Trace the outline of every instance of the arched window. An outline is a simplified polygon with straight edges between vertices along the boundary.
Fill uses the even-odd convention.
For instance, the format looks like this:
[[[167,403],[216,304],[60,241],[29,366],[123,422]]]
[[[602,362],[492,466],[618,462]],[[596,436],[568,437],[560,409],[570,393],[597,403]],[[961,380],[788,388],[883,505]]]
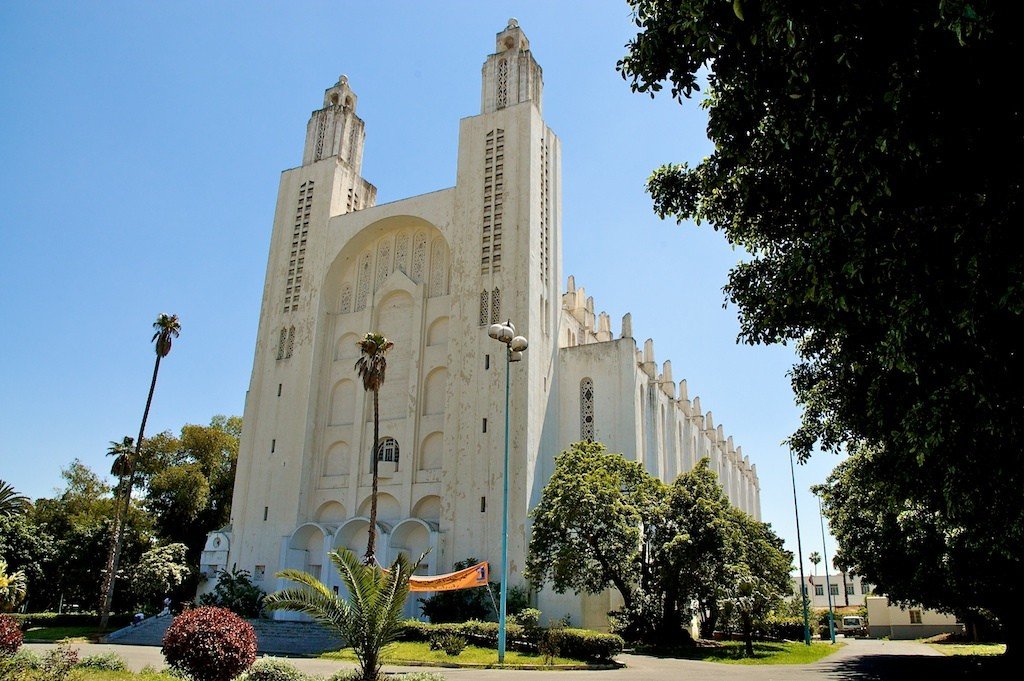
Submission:
[[[595,437],[594,422],[594,390],[593,381],[589,378],[584,378],[580,384],[580,439],[586,441],[594,441]]]
[[[380,440],[377,450],[377,456],[379,461],[388,462],[393,462],[397,464],[399,461],[399,446],[396,439],[387,437]]]

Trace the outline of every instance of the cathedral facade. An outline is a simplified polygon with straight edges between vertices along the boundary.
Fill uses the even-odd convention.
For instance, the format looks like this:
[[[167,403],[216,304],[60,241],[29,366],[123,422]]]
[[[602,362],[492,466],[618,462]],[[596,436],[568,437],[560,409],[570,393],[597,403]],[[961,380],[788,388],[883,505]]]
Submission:
[[[379,460],[377,558],[386,565],[401,551],[415,557],[429,549],[420,574],[447,573],[454,562],[471,557],[490,561],[492,579],[500,580],[506,370],[505,346],[488,337],[489,324],[511,320],[531,345],[510,371],[509,585],[522,585],[531,511],[552,472],[554,456],[576,440],[591,439],[642,463],[654,475],[668,482],[708,457],[734,506],[760,517],[757,469],[672,374],[670,362],[657,365],[651,339],[638,350],[627,314],[616,334],[606,313],[595,314],[594,301],[570,277],[562,290],[561,145],[542,117],[542,72],[519,25],[511,19],[482,68],[481,113],[460,121],[456,186],[377,206],[375,187],[360,176],[365,126],[356,114],[356,97],[344,75],[328,91],[307,125],[302,165],[281,175],[251,381],[247,395],[230,526],[209,536],[201,567],[206,576],[229,565],[248,570],[267,592],[283,586],[273,575],[284,567],[301,568],[340,588],[326,554],[346,546],[362,556],[367,542],[373,449]],[[376,330],[394,342],[380,396],[380,441],[373,447],[373,400],[352,368],[360,353],[355,341]],[[534,596],[545,617],[569,616],[575,625],[605,628],[610,596],[559,595],[543,588]],[[419,609],[410,601],[406,613],[415,616]]]

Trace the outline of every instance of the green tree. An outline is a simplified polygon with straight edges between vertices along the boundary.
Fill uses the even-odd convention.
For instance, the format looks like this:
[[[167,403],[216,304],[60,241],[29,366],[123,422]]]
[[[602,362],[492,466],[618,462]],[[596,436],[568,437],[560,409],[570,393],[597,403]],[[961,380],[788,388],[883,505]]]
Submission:
[[[35,610],[42,610],[51,586],[43,569],[52,565],[55,558],[52,536],[35,522],[33,518],[34,512],[8,517],[0,516],[0,556],[7,560],[9,570],[23,572],[27,580],[27,590],[31,597],[27,604],[30,608],[37,602],[41,605]]]
[[[154,547],[144,553],[138,562],[130,571],[130,589],[142,609],[161,601],[163,597],[175,590],[183,583],[190,573],[190,569],[186,562],[186,546],[180,542],[166,545]]]
[[[291,610],[306,614],[338,633],[347,645],[351,646],[359,664],[362,681],[376,681],[380,677],[381,651],[385,645],[396,640],[401,630],[403,604],[409,592],[409,579],[418,565],[411,563],[401,552],[388,571],[374,564],[362,564],[351,550],[345,549],[341,552],[331,552],[328,556],[338,571],[349,594],[349,601],[341,600],[331,589],[310,574],[297,570],[284,570],[276,575],[296,583],[300,587],[282,590],[268,595],[263,603],[268,610]]]
[[[386,353],[395,345],[380,333],[368,333],[358,343],[361,354],[354,367],[363,383],[364,390],[373,394],[373,438],[371,450],[372,470],[371,507],[369,524],[367,549],[364,559],[367,564],[375,562],[375,550],[377,511],[379,448],[379,392],[384,382],[387,365]]]
[[[704,458],[690,471],[678,477],[669,489],[668,506],[665,522],[659,524],[660,529],[658,556],[664,565],[666,624],[663,638],[668,640],[680,630],[681,616],[689,612],[691,602],[696,600],[702,638],[711,638],[718,622],[719,610],[719,593],[731,575],[728,569],[729,553],[734,533],[734,522],[730,512],[730,505],[714,471],[710,470],[708,459]]]
[[[180,323],[177,315],[170,315],[160,313],[153,325],[155,332],[151,341],[155,343],[155,361],[153,373],[133,458],[124,464],[127,469],[128,479],[123,507],[123,516],[127,517],[131,501],[131,492],[134,487],[137,463],[140,457],[146,424],[151,406],[161,360],[170,353],[173,341],[180,333]],[[121,519],[121,515],[115,513],[114,529],[101,593],[100,618],[100,630],[106,629],[114,593],[117,572],[124,539],[125,523]]]
[[[9,571],[7,561],[0,557],[0,612],[9,612],[19,605],[26,598],[27,588],[27,580],[24,571]]]
[[[558,593],[567,591],[599,593],[613,586],[621,595],[626,613],[642,613],[659,604],[649,598],[652,584],[658,576],[652,561],[651,532],[663,514],[665,486],[646,472],[641,464],[609,452],[600,443],[584,441],[575,443],[556,457],[554,473],[543,489],[541,500],[531,513],[533,524],[525,575],[532,583],[539,584],[550,581]]]
[[[28,498],[23,495],[17,493],[15,489],[7,482],[0,480],[0,517],[4,517],[18,515],[24,513],[30,506],[30,502]]]
[[[756,520],[742,511],[731,509],[730,514],[734,530],[733,541],[728,551],[732,560],[728,569],[732,573],[722,590],[722,599],[728,603],[739,622],[747,656],[753,656],[753,640],[755,628],[762,624],[772,611],[781,605],[784,597],[792,593],[790,574],[793,567],[793,554],[785,549],[783,540],[775,534],[769,525]]]
[[[634,90],[653,94],[667,84],[675,98],[691,97],[698,88],[698,74],[707,68],[708,133],[715,151],[697,165],[668,165],[654,172],[648,185],[659,215],[708,222],[749,256],[731,271],[725,294],[740,310],[742,341],[753,343],[795,342],[798,358],[791,380],[804,416],[789,443],[803,460],[816,448],[847,451],[859,459],[830,483],[841,487],[831,495],[853,504],[876,535],[835,523],[847,511],[832,503],[826,512],[853,570],[905,598],[954,609],[967,599],[996,613],[1007,627],[1009,655],[1021,647],[1020,627],[1013,622],[1024,600],[1020,576],[1024,563],[1024,459],[1017,444],[1024,429],[1024,355],[1018,349],[1024,326],[1024,281],[1017,243],[1022,214],[1024,109],[1010,89],[1021,40],[1021,5],[960,0],[857,1],[833,3],[630,0],[639,31],[619,66]],[[910,579],[920,568],[893,558],[901,554],[933,568],[952,555],[940,578]],[[855,538],[880,548],[874,555],[852,545]],[[935,594],[938,583],[970,585]]]
[[[95,602],[96,585],[102,581],[105,567],[103,557],[107,551],[117,502],[111,495],[111,487],[97,474],[76,459],[61,471],[64,485],[53,497],[38,499],[30,516],[32,532],[44,539],[44,562],[39,566],[44,579],[37,581],[27,567],[34,609],[57,608],[61,603],[85,606]],[[132,566],[151,545],[153,523],[137,504],[132,503],[126,520],[122,563],[127,566]],[[119,595],[114,603],[117,608],[127,608],[132,604]]]

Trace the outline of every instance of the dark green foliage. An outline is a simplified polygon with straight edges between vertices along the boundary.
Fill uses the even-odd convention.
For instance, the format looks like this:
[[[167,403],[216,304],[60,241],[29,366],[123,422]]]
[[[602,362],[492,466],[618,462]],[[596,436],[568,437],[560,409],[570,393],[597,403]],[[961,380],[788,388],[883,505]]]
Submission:
[[[339,574],[348,594],[347,600],[343,600],[318,579],[300,570],[288,569],[278,572],[277,576],[294,582],[297,586],[272,593],[265,598],[265,607],[270,610],[288,610],[309,615],[321,624],[336,632],[351,647],[358,662],[363,681],[376,681],[381,675],[381,651],[388,643],[397,640],[402,630],[401,614],[409,589],[409,580],[422,558],[412,563],[400,552],[388,570],[374,564],[365,564],[359,561],[352,551],[344,549],[329,553],[329,558]]]
[[[448,656],[458,656],[465,648],[467,644],[466,638],[453,633],[443,632],[439,632],[430,636],[429,641],[429,648],[434,651],[441,650],[445,652]]]
[[[537,626],[525,626],[511,621],[507,627],[508,649],[530,652],[543,652],[557,647],[557,655],[583,660],[607,661],[624,648],[624,642],[621,636],[588,630],[563,627],[544,628]],[[407,619],[402,624],[400,640],[413,641],[430,641],[434,635],[449,635],[463,637],[468,643],[482,647],[493,647],[497,645],[498,625],[493,622],[471,621],[459,624],[431,624]]]
[[[263,658],[258,660],[251,666],[246,674],[245,681],[304,681],[307,677],[293,665],[285,660],[273,658]]]
[[[484,588],[475,588],[438,592],[428,598],[420,599],[420,611],[434,623],[461,622],[474,619],[479,620],[496,619],[491,597]],[[458,571],[479,563],[476,558],[471,557],[453,564],[453,571]],[[492,593],[497,598],[497,590]]]
[[[23,635],[19,623],[13,618],[5,614],[0,614],[0,656],[9,656],[15,654],[21,646],[23,641]]]
[[[252,583],[250,572],[233,567],[230,571],[220,570],[217,574],[217,583],[213,591],[200,596],[199,601],[201,605],[222,607],[228,609],[242,617],[252,619],[260,616],[265,592]]]
[[[696,614],[710,637],[724,601],[741,608],[747,618],[747,633],[770,609],[779,596],[789,592],[788,572],[792,559],[770,527],[732,509],[706,459],[668,487],[649,475],[641,465],[605,451],[598,442],[576,443],[556,458],[555,471],[533,513],[534,525],[526,576],[537,584],[550,580],[555,590],[597,593],[612,585],[623,595],[623,608],[609,614],[613,631],[629,640],[657,646],[674,647],[690,639],[683,624]]]
[[[764,620],[761,629],[764,637],[770,640],[777,640],[800,641],[804,640],[804,625],[802,616],[787,616],[783,617],[772,615]]]
[[[196,679],[207,681],[230,681],[247,669],[256,659],[256,635],[251,625],[227,609],[212,607],[203,607],[186,611],[175,617],[164,638],[162,651],[169,666]]]
[[[624,644],[622,637],[614,634],[607,634],[586,629],[570,628],[547,629],[542,636],[542,640],[548,649],[556,651],[555,654],[565,657],[589,661],[608,661],[623,650]]]
[[[7,615],[17,621],[23,630],[32,627],[98,627],[99,617],[95,612],[73,613],[40,612],[38,613],[12,613]],[[110,622],[115,629],[125,626],[131,622],[131,615],[127,614],[111,615]]]
[[[1024,603],[1024,459],[1019,446],[1024,430],[1024,355],[1024,264],[1017,244],[1024,211],[1024,105],[1007,84],[1017,77],[1024,7],[1020,3],[958,0],[858,1],[824,3],[631,0],[639,32],[619,66],[635,90],[654,93],[668,82],[675,97],[690,97],[701,69],[708,68],[708,132],[716,151],[694,167],[671,165],[655,171],[648,185],[659,215],[707,222],[750,256],[731,271],[726,295],[741,310],[740,340],[752,343],[795,342],[799,359],[791,378],[804,417],[789,442],[802,459],[816,449],[850,452],[852,458],[829,480],[825,508],[847,565],[894,598],[952,610],[988,607],[1009,625]]]

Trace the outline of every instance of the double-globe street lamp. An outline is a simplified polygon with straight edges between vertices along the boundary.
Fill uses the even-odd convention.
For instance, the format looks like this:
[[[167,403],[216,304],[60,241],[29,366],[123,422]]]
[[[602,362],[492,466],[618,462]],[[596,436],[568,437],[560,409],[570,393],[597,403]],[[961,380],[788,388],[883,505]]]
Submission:
[[[506,345],[505,437],[503,479],[501,574],[498,643],[498,664],[504,663],[506,644],[506,622],[508,575],[508,515],[510,428],[509,408],[510,394],[510,363],[522,360],[522,355],[529,345],[525,336],[516,335],[515,328],[511,321],[507,321],[503,324],[492,324],[488,330],[488,336]]]

